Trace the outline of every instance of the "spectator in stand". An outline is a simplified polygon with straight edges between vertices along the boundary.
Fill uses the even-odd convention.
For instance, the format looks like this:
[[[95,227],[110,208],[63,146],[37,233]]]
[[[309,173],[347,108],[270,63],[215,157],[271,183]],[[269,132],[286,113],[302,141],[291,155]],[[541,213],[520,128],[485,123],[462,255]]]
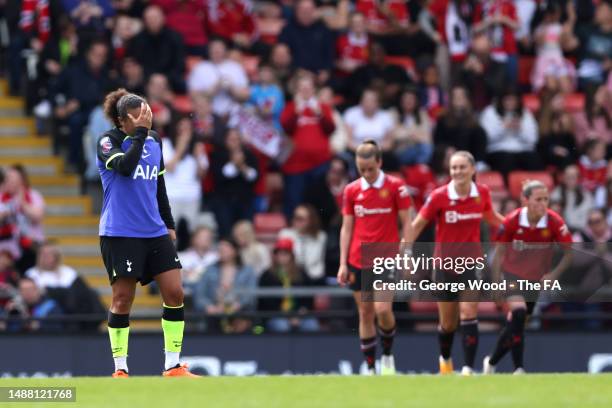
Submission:
[[[495,103],[487,107],[482,113],[480,123],[487,135],[487,161],[491,168],[500,172],[506,177],[512,170],[538,170],[541,166],[540,160],[535,151],[535,146],[538,139],[538,129],[536,121],[531,112],[523,107],[520,94],[512,89],[508,89],[498,97]]]
[[[206,3],[199,0],[153,0],[149,3],[159,6],[163,11],[165,15],[168,28],[169,28],[180,34],[185,45],[185,50],[187,55],[202,56],[206,56],[206,46],[208,42],[206,19],[206,11],[205,7]]]
[[[325,232],[321,229],[321,222],[316,210],[313,206],[306,204],[302,204],[295,209],[290,228],[282,229],[279,233],[279,238],[287,238],[292,241],[297,264],[303,268],[308,278],[317,284],[323,284],[325,276],[325,252],[327,236]]]
[[[280,238],[274,246],[273,263],[269,270],[264,273],[259,280],[259,286],[263,288],[277,288],[290,289],[294,286],[304,287],[314,284],[300,266],[296,262],[292,240],[285,238]],[[305,314],[313,310],[314,302],[312,297],[293,297],[290,293],[283,297],[260,297],[257,310],[269,312],[277,312]],[[296,329],[303,332],[313,332],[319,330],[319,325],[317,319],[313,317],[275,317],[266,320],[266,328],[272,332],[283,333]]]
[[[316,76],[316,83],[323,86],[330,78],[331,71],[334,65],[334,40],[331,31],[326,27],[324,23],[318,20],[316,6],[314,0],[298,0],[295,6],[295,14],[283,29],[277,41],[287,44],[291,52],[293,65],[297,68],[301,68],[313,72]]]
[[[515,5],[517,12],[519,27],[515,32],[515,37],[519,46],[520,53],[523,54],[525,50],[530,50],[532,46],[532,27],[533,21],[537,14],[541,2],[538,0],[515,0]]]
[[[270,267],[271,263],[270,252],[267,246],[257,240],[253,224],[249,221],[244,220],[242,221],[238,221],[233,227],[232,236],[240,248],[240,257],[243,264],[252,268],[258,278],[262,275],[262,273]]]
[[[240,133],[237,129],[230,129],[226,135],[224,145],[218,147],[211,156],[211,171],[214,182],[214,190],[211,200],[218,227],[219,235],[223,237],[231,233],[231,228],[235,222],[242,219],[251,220],[253,216],[255,195],[254,188],[258,178],[257,160],[252,151],[243,144]]]
[[[253,269],[242,264],[239,254],[239,249],[236,243],[229,239],[220,239],[218,247],[219,261],[208,268],[197,284],[194,296],[194,303],[197,310],[203,311],[206,315],[214,317],[221,314],[232,314],[243,311],[249,311],[255,308],[256,300],[255,296],[247,291],[256,289],[257,279]],[[250,321],[239,318],[234,318],[228,321],[221,322],[221,330],[225,332],[242,333],[250,327]]]
[[[355,70],[347,80],[347,83],[351,84],[350,89],[346,89],[347,104],[352,105],[357,104],[363,92],[367,88],[372,88],[377,90],[382,98],[382,106],[386,108],[397,105],[401,92],[404,87],[412,82],[405,69],[397,65],[387,63],[385,51],[381,44],[372,41],[369,50],[369,59],[367,64],[362,66]]]
[[[608,157],[612,157],[612,93],[608,92],[604,85],[597,88],[591,88],[586,95],[586,100],[585,109],[574,113],[575,132],[575,136],[579,147],[581,147],[590,139],[599,139],[608,145]]]
[[[329,139],[330,146],[334,154],[339,155],[344,155],[347,147],[348,139],[347,131],[343,121],[342,115],[335,106],[334,95],[334,90],[328,86],[320,89],[318,93],[318,99],[320,103],[330,106],[332,110],[332,116],[335,128]]]
[[[554,2],[548,3],[542,22],[536,30],[534,35],[537,52],[536,61],[532,77],[532,83],[534,91],[538,92],[544,87],[551,90],[559,90],[565,93],[571,92],[574,88],[574,82],[576,74],[573,63],[565,59],[562,52],[574,50],[578,45],[578,41],[573,33],[576,16],[572,0],[566,3],[567,19],[562,25],[561,20],[563,10],[561,4]]]
[[[358,12],[351,14],[348,33],[340,35],[336,41],[336,61],[337,75],[343,77],[349,76],[357,68],[368,63],[368,52],[370,41],[366,28],[366,22],[363,14]]]
[[[473,107],[478,111],[480,111],[493,101],[495,96],[499,94],[506,83],[506,74],[503,64],[498,62],[491,58],[491,44],[489,39],[485,34],[475,35],[472,41],[471,51],[464,63],[460,82],[464,84],[466,88],[471,90]]]
[[[608,74],[612,68],[612,0],[601,0],[596,9],[593,24],[578,25],[577,34],[580,42],[580,46],[578,51],[580,62],[578,66],[578,75],[580,88],[585,91],[592,87],[601,85],[606,81]]]
[[[25,272],[25,276],[35,282],[36,286],[46,292],[50,298],[54,299],[65,313],[73,314],[103,313],[104,309],[96,292],[89,288],[83,279],[79,277],[76,271],[71,267],[64,264],[59,248],[52,244],[46,243],[39,248],[36,265]],[[82,322],[74,327],[84,330],[96,330],[100,321]]]
[[[358,146],[367,140],[374,140],[380,147],[383,153],[383,165],[385,169],[392,170],[398,169],[397,162],[393,150],[393,136],[392,132],[396,126],[393,114],[380,108],[378,93],[372,89],[366,89],[363,93],[361,99],[360,104],[352,107],[346,110],[343,116],[347,131],[348,141],[348,150],[351,154],[352,159]]]
[[[128,43],[142,30],[142,21],[122,14],[118,14],[114,19],[113,31],[111,36],[112,52],[112,59],[116,66],[120,66],[126,55]]]
[[[7,240],[8,244],[17,260],[16,265],[18,270],[23,273],[35,263],[37,246],[44,241],[43,223],[45,212],[45,203],[42,195],[36,190],[31,188],[25,168],[20,164],[9,167],[6,171],[3,187],[0,191],[0,221],[3,217],[1,208],[4,208],[4,227],[0,229],[1,239]]]
[[[275,44],[285,22],[282,16],[282,8],[280,3],[269,1],[264,1],[262,2],[258,2],[256,10],[256,25],[260,40],[264,43],[271,45]]]
[[[429,10],[434,19],[437,30],[436,35],[432,35],[433,39],[443,43],[447,49],[445,53],[449,54],[452,83],[456,83],[460,77],[461,70],[470,50],[470,39],[471,28],[474,18],[476,2],[472,0],[433,0],[429,5]]]
[[[473,27],[474,32],[485,32],[489,38],[492,46],[491,53],[492,59],[503,64],[504,64],[507,78],[512,85],[516,84],[518,73],[518,48],[516,40],[515,32],[520,27],[518,18],[516,8],[512,0],[488,0],[477,4],[475,12],[475,23]]]
[[[601,209],[605,214],[608,224],[612,224],[612,178],[609,174],[605,185],[597,189],[594,197],[595,207]]]
[[[433,135],[435,145],[442,145],[451,146],[457,150],[465,150],[470,152],[475,156],[477,171],[481,171],[487,167],[485,163],[487,142],[487,136],[484,130],[478,122],[477,117],[473,109],[467,88],[463,86],[457,85],[450,90],[450,98],[448,110],[439,117]]]
[[[124,88],[129,92],[140,95],[145,94],[145,86],[144,69],[133,57],[125,57],[121,63],[120,68],[120,86]]]
[[[224,144],[225,135],[227,132],[227,127],[224,119],[217,114],[213,113],[211,97],[203,92],[197,92],[191,94],[194,112],[193,113],[193,127],[198,141],[220,145]]]
[[[272,48],[270,54],[270,64],[275,71],[275,75],[281,86],[284,94],[287,96],[291,93],[289,89],[290,80],[294,74],[291,52],[288,46],[283,43],[277,43]]]
[[[175,128],[170,137],[163,139],[162,150],[166,172],[164,176],[167,185],[166,189],[173,216],[177,226],[178,248],[184,248],[188,242],[190,234],[195,228],[200,211],[202,196],[201,181],[209,167],[209,163],[203,143],[195,139],[191,119],[188,117],[183,117],[177,121]],[[181,225],[181,219],[187,225],[185,230]]]
[[[249,0],[209,0],[207,3],[207,25],[212,36],[221,38],[230,43],[234,46],[243,50],[262,51],[259,44],[253,48],[259,35],[256,28],[253,12],[253,3]]]
[[[143,0],[111,0],[111,4],[118,14],[126,15],[133,18],[141,18],[144,12],[146,4]]]
[[[59,322],[34,320],[30,321],[20,320],[23,319],[44,319],[50,317],[58,317],[63,315],[63,311],[55,300],[49,298],[44,295],[42,288],[38,287],[34,281],[28,278],[23,278],[19,281],[18,288],[18,296],[11,300],[5,307],[7,318],[20,319],[7,322],[6,330],[10,332],[17,332],[26,331],[30,332],[39,331],[43,332],[52,331],[61,331],[63,328],[63,324]]]
[[[551,193],[551,202],[560,204],[561,209],[561,213],[571,231],[577,231],[583,229],[587,223],[588,213],[593,207],[593,199],[591,194],[580,185],[580,175],[578,167],[574,165],[569,165],[564,171],[561,182]]]
[[[418,93],[415,88],[406,88],[403,92],[400,101],[397,124],[392,133],[394,144],[394,149],[399,165],[427,164],[431,158],[433,150],[432,137],[432,124],[426,111],[422,109],[419,103]]]
[[[599,187],[603,187],[606,182],[608,163],[605,159],[606,151],[606,145],[601,140],[591,139],[585,143],[583,148],[584,154],[579,158],[578,167],[580,171],[581,184],[585,189],[591,193],[594,193]]]
[[[324,178],[309,186],[304,197],[304,203],[312,205],[312,207],[317,209],[321,222],[322,228],[326,233],[325,263],[326,277],[333,281],[340,262],[340,231],[342,223],[341,209],[342,203],[342,195],[345,187],[349,181],[349,167],[347,162],[340,157],[336,157],[331,160],[329,169]]]
[[[307,186],[326,172],[331,155],[329,137],[335,128],[332,115],[331,107],[317,100],[314,81],[311,75],[304,74],[297,76],[295,84],[296,89],[293,100],[287,103],[281,115],[281,125],[293,143],[293,150],[290,156],[282,166],[284,177],[284,213],[287,218],[291,217],[296,206],[302,202],[304,190]]]
[[[185,91],[184,75],[185,71],[185,47],[181,36],[176,32],[166,27],[164,15],[161,8],[150,4],[143,13],[144,29],[129,42],[126,55],[134,57],[144,69],[146,79],[153,73],[163,73],[168,79],[174,91],[180,93]]]
[[[541,97],[542,103],[539,113],[538,121],[540,137],[537,146],[538,153],[542,159],[544,166],[553,166],[562,170],[569,165],[576,163],[578,157],[576,143],[574,135],[574,126],[571,116],[564,109],[564,98],[562,94],[545,91]]]
[[[410,12],[406,1],[400,0],[357,0],[356,5],[356,10],[365,16],[368,32],[374,36],[382,43],[389,54],[396,55],[409,55],[413,57],[423,54],[434,54],[434,43],[425,35],[419,31],[419,25],[411,23]]]
[[[500,204],[500,213],[505,216],[509,215],[509,214],[517,209],[521,206],[519,201],[515,198],[511,197],[505,197]]]
[[[307,188],[304,197],[304,203],[312,205],[312,207],[317,209],[321,222],[322,227],[326,232],[331,227],[339,227],[341,224],[341,212],[342,196],[344,188],[349,182],[348,171],[348,163],[343,159],[339,157],[335,157],[331,159],[329,168],[325,176],[321,178]]]
[[[173,96],[169,84],[167,77],[161,73],[154,73],[149,76],[146,87],[146,94],[147,102],[151,108],[153,115],[153,128],[161,137],[167,137],[172,131],[171,127],[174,125],[177,113],[174,109],[172,101]]]
[[[255,107],[257,113],[261,119],[273,125],[276,129],[281,130],[280,119],[281,112],[283,111],[285,102],[283,92],[279,85],[277,84],[274,69],[269,65],[263,64],[259,66],[258,79],[258,83],[251,85],[250,92],[249,103]]]
[[[440,112],[446,104],[446,96],[440,84],[440,77],[437,66],[433,64],[428,64],[423,70],[421,83],[419,91],[420,103],[434,121],[436,119]]]
[[[75,170],[80,170],[84,164],[83,155],[82,137],[84,128],[92,111],[102,100],[105,92],[113,86],[106,67],[108,59],[108,45],[100,40],[91,43],[84,61],[77,61],[67,66],[58,79],[54,94],[55,118],[67,122],[70,134],[69,141],[69,161]]]
[[[318,12],[328,28],[334,32],[339,32],[346,31],[349,26],[350,12],[352,6],[350,0],[320,0],[317,2],[318,6]]]
[[[11,297],[12,298],[16,290],[20,276],[15,268],[11,251],[7,249],[0,249],[0,311],[2,310]]]
[[[94,33],[104,33],[106,28],[105,23],[107,18],[112,17],[115,13],[110,0],[98,0],[94,2],[81,0],[61,0],[64,10],[71,18],[77,26],[81,36]]]
[[[188,78],[188,89],[190,93],[197,92],[204,92],[212,98],[212,102],[213,112],[228,121],[231,112],[236,106],[236,102],[246,101],[249,96],[249,80],[243,67],[237,62],[232,60],[227,57],[227,49],[225,43],[220,40],[214,40],[209,42],[209,54],[210,60],[199,62],[193,69]]]
[[[67,16],[62,16],[57,23],[58,33],[54,34],[44,45],[40,53],[37,69],[37,77],[34,82],[29,84],[27,106],[28,108],[35,104],[34,113],[38,118],[47,119],[51,114],[50,94],[56,85],[59,76],[64,69],[77,58],[79,39],[74,25]]]
[[[191,245],[187,250],[178,253],[181,264],[184,267],[181,269],[183,286],[189,293],[193,294],[196,286],[208,268],[217,263],[219,259],[219,255],[214,243],[214,232],[209,226],[198,226],[192,234]]]

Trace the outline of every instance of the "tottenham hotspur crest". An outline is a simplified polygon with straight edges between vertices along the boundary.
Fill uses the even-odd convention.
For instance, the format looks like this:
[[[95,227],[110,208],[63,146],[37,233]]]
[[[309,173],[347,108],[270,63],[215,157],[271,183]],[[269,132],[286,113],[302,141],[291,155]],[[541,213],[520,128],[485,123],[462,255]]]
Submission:
[[[132,264],[133,263],[128,260],[126,260],[127,270],[127,272],[131,272],[132,270],[131,266]]]

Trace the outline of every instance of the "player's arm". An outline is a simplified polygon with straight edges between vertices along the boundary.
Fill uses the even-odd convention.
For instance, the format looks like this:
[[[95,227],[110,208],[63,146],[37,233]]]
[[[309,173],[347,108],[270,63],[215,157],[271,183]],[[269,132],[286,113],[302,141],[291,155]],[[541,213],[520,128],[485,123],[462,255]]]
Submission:
[[[339,270],[337,276],[338,283],[341,285],[345,285],[348,281],[349,274],[348,273],[348,255],[349,251],[350,243],[352,236],[354,224],[354,215],[345,214],[343,217],[342,227],[340,233],[340,263]]]
[[[146,104],[142,104],[140,113],[136,118],[129,113],[128,115],[136,127],[132,140],[132,144],[125,153],[121,148],[121,142],[106,134],[101,137],[97,144],[98,158],[105,163],[106,169],[112,169],[124,176],[128,177],[133,173],[137,166],[140,159],[145,141],[152,122],[152,115],[150,107]]]
[[[573,257],[572,245],[572,240],[571,235],[567,226],[562,220],[555,230],[555,241],[559,243],[564,252],[562,257],[557,265],[551,272],[544,275],[541,280],[557,280],[571,265]]]
[[[163,155],[161,153],[160,166],[157,182],[157,194],[156,196],[160,215],[168,230],[171,239],[176,241],[175,225],[170,206],[165,184],[164,173],[166,172]],[[153,131],[153,136],[160,144],[160,152],[162,149],[162,142],[160,137]]]
[[[490,225],[497,228],[503,224],[504,220],[504,218],[500,213],[493,209],[490,210],[486,211],[485,211],[483,215],[484,220]]]
[[[398,212],[399,219],[400,217],[400,222],[402,227],[401,232],[402,230],[402,241],[405,242],[410,236],[410,232],[412,227],[410,217],[410,210],[408,209],[403,209]]]
[[[403,236],[403,242],[407,245],[411,246],[416,240],[423,230],[428,224],[429,220],[424,217],[420,212],[412,222],[411,225]]]

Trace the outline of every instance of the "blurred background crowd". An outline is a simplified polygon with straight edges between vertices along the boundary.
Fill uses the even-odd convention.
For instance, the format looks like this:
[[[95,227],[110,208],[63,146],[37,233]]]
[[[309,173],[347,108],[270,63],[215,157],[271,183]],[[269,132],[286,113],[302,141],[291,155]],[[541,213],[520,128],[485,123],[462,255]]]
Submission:
[[[83,190],[100,206],[100,185],[96,161],[96,139],[113,125],[102,114],[103,95],[119,86],[146,97],[153,110],[154,129],[162,136],[166,184],[174,217],[178,224],[178,247],[192,310],[211,316],[208,327],[229,332],[248,331],[253,321],[214,317],[251,310],[293,312],[350,308],[352,304],[326,295],[306,297],[266,297],[250,295],[249,288],[333,287],[338,264],[341,194],[345,185],[358,176],[353,161],[356,145],[372,138],[383,148],[383,170],[406,179],[417,210],[433,188],[448,182],[448,159],[454,150],[468,150],[476,157],[479,180],[491,187],[496,206],[505,214],[517,207],[522,172],[543,180],[552,188],[552,207],[564,216],[577,240],[606,244],[612,237],[612,0],[0,0],[4,54],[3,66],[11,94],[24,97],[26,113],[35,117],[37,132],[51,135],[56,153],[66,158],[68,171],[81,177]],[[40,316],[104,311],[103,305],[78,272],[63,263],[60,248],[44,239],[45,199],[29,183],[23,165],[5,166],[0,187],[0,291],[21,295],[0,301],[6,313]],[[263,325],[271,331],[317,330],[329,323],[310,317],[268,318]],[[610,270],[603,271],[601,280],[611,279]]]

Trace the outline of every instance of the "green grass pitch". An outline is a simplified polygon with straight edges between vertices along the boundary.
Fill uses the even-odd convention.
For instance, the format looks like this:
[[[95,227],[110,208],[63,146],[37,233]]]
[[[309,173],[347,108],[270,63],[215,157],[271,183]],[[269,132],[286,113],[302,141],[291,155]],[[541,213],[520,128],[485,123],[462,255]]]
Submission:
[[[580,407],[612,407],[612,375],[563,374],[529,375],[519,376],[504,375],[463,377],[457,376],[403,375],[387,377],[333,376],[284,376],[183,378],[137,377],[126,379],[98,378],[26,379],[0,379],[0,387],[15,387],[22,386],[34,387],[75,386],[77,403],[0,403],[1,407],[67,407],[108,408],[129,407],[164,408],[185,407],[306,407],[310,408],[327,407],[447,407],[451,408],[508,407],[516,408],[531,407]]]

